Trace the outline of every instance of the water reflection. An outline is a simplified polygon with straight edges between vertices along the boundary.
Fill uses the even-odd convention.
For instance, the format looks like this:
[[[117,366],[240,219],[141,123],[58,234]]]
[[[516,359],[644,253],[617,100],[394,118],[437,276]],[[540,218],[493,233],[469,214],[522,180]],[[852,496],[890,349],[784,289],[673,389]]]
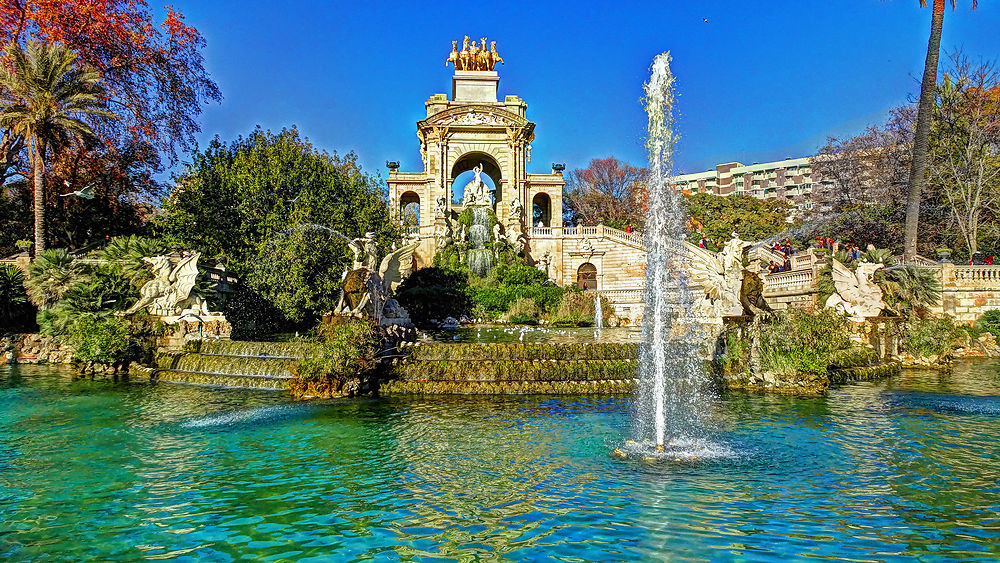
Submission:
[[[247,556],[296,559],[423,558],[472,559],[561,557],[588,560],[711,559],[770,560],[812,556],[870,560],[941,557],[941,548],[954,558],[982,559],[997,555],[998,470],[997,363],[958,365],[953,376],[913,371],[888,381],[844,386],[822,397],[804,399],[729,394],[717,406],[711,440],[730,453],[723,457],[653,464],[612,459],[606,454],[628,434],[629,400],[561,397],[370,399],[291,405],[275,395],[179,386],[71,381],[66,371],[28,367],[0,372],[0,560],[47,558],[91,560],[189,557],[193,560],[230,560]]]

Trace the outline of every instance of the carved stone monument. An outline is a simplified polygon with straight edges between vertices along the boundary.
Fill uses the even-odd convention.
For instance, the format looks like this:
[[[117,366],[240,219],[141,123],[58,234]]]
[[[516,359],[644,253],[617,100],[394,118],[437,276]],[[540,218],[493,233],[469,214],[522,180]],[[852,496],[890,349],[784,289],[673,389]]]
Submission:
[[[357,249],[355,260],[356,267],[346,275],[342,285],[341,296],[335,309],[331,312],[333,316],[348,316],[368,318],[382,326],[399,325],[410,326],[411,322],[408,313],[396,300],[391,298],[397,288],[412,271],[413,254],[419,243],[409,244],[384,256],[376,271],[365,264],[374,264],[377,246],[372,238],[366,236],[361,243],[355,243],[352,248],[364,248],[367,253],[363,259],[359,259]]]
[[[741,240],[734,232],[734,237],[725,244],[721,252],[715,253],[687,242],[683,243],[690,256],[691,281],[703,289],[703,293],[694,303],[694,313],[709,322],[721,323],[723,317],[744,315],[744,307],[741,301],[741,291],[743,284],[743,273],[742,260],[743,250],[752,244]]]
[[[179,325],[167,336],[168,344],[177,344],[169,341],[178,339],[211,337],[220,338],[228,338],[231,333],[231,327],[222,312],[210,312],[205,298],[193,291],[199,271],[198,264],[200,253],[184,251],[180,256],[159,256],[142,258],[152,266],[154,278],[140,288],[140,299],[120,315],[125,316],[144,310],[159,317],[161,321],[167,325]]]
[[[874,273],[885,266],[880,263],[860,262],[854,272],[835,258],[832,262],[832,275],[836,292],[827,299],[825,306],[848,314],[852,321],[859,322],[871,317],[876,317],[887,307],[883,300],[883,291],[873,280]]]

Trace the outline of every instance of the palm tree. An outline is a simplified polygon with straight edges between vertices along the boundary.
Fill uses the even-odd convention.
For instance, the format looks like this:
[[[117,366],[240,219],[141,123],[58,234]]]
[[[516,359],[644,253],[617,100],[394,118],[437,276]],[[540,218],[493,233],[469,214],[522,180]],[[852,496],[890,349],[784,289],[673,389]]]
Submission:
[[[904,236],[904,261],[914,261],[917,254],[917,233],[922,189],[928,154],[929,136],[933,110],[942,27],[946,0],[933,0],[932,11],[931,29],[921,86],[921,91],[919,100],[908,188]],[[920,7],[926,7],[928,0],[920,0]],[[972,9],[976,8],[978,0],[972,0]],[[957,1],[951,0],[953,11]]]
[[[83,119],[89,116],[112,117],[105,109],[105,96],[100,84],[100,75],[91,68],[76,65],[76,53],[59,43],[40,43],[32,40],[27,42],[25,50],[18,43],[11,43],[5,50],[9,63],[0,67],[0,127],[7,128],[28,141],[28,147],[34,180],[35,250],[36,258],[45,248],[45,207],[44,174],[47,148],[57,149],[73,136],[88,142],[98,137]]]

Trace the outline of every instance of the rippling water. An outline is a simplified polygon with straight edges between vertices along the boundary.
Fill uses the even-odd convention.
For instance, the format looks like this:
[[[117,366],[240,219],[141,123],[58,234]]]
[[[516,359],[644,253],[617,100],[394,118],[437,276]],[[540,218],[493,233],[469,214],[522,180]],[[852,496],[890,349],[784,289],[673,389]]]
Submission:
[[[223,561],[246,558],[330,561],[362,559],[449,560],[535,559],[588,560],[771,560],[823,557],[853,560],[944,559],[991,559],[1000,554],[1000,444],[1000,368],[995,362],[958,366],[952,376],[912,371],[890,381],[841,387],[822,398],[802,399],[729,394],[713,410],[712,456],[654,465],[613,459],[607,454],[627,437],[629,404],[621,399],[521,397],[348,400],[316,404],[290,404],[281,395],[163,385],[71,382],[66,371],[34,367],[0,370],[0,560],[112,560],[165,559]]]

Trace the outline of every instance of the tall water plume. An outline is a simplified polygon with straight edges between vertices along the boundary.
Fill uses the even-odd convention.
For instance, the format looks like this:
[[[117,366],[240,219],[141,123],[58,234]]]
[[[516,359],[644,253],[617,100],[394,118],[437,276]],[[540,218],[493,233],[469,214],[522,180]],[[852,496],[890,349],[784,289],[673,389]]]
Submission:
[[[648,135],[646,145],[649,157],[648,212],[644,235],[647,254],[643,340],[640,349],[640,380],[634,429],[639,442],[653,442],[660,452],[667,448],[684,450],[699,437],[701,425],[700,414],[705,409],[707,379],[699,355],[700,341],[696,324],[690,321],[692,300],[689,292],[684,245],[686,215],[681,194],[670,188],[670,180],[676,136],[673,129],[674,79],[670,70],[671,55],[667,52],[654,57],[649,83],[645,84],[645,108],[648,115]]]

